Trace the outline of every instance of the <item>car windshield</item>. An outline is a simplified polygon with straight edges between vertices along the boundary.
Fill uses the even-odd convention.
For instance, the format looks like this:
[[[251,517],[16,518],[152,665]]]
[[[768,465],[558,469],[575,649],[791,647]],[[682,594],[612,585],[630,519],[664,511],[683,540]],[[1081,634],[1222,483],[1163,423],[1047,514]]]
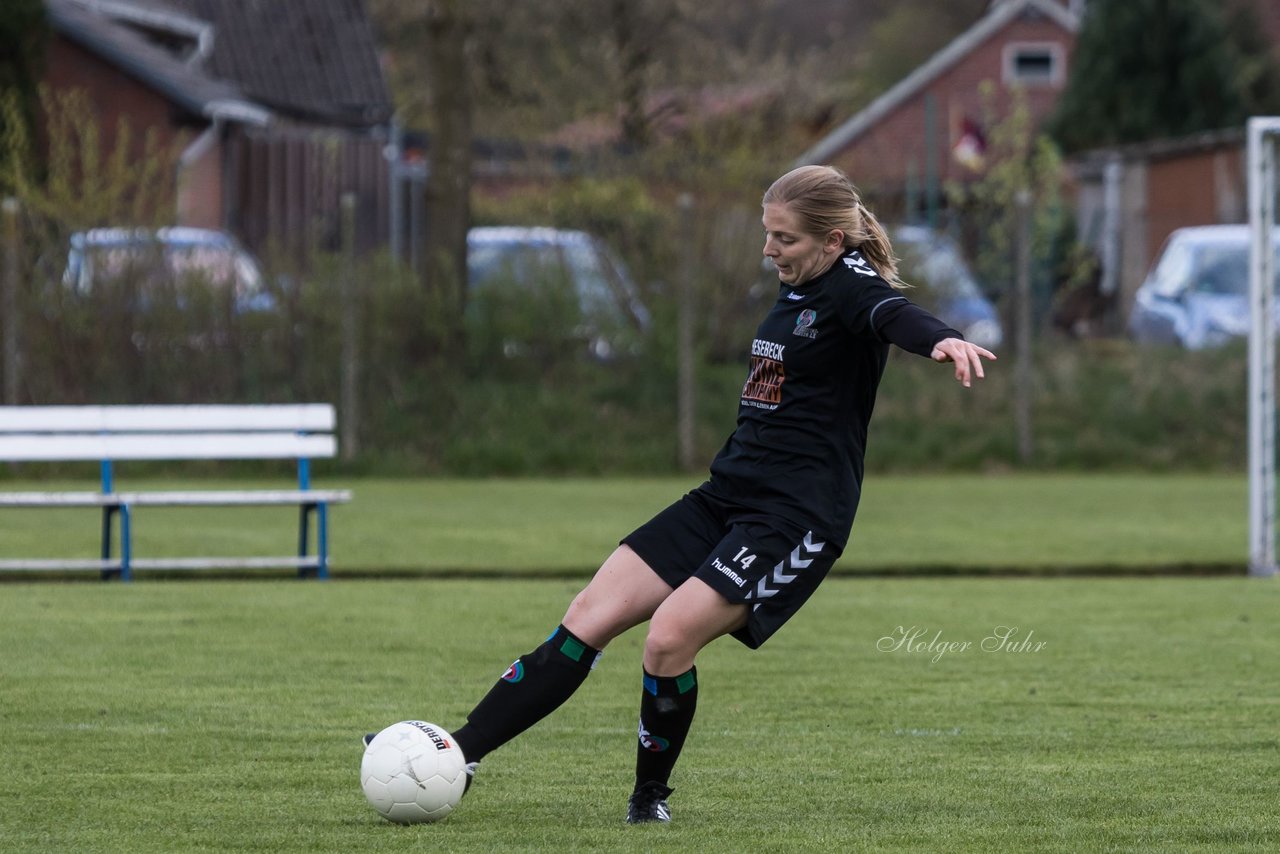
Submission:
[[[173,282],[203,281],[214,284],[232,283],[237,296],[246,297],[262,290],[262,276],[253,260],[230,244],[150,241],[146,242],[131,241],[96,244],[72,251],[65,276],[67,282],[86,292],[91,291],[94,281],[107,281],[146,271],[157,271]]]
[[[1154,272],[1153,287],[1159,295],[1174,299],[1186,292],[1210,295],[1244,296],[1248,290],[1249,274],[1249,243],[1242,241],[1220,242],[1202,242],[1174,241],[1163,254]],[[1275,257],[1275,286],[1280,289],[1280,246],[1277,245]]]
[[[472,285],[484,286],[500,279],[523,283],[529,283],[551,274],[564,275],[563,261],[557,248],[553,244],[542,242],[527,242],[506,241],[473,243],[468,250],[468,272]]]
[[[586,243],[574,243],[566,246],[566,254],[569,266],[573,271],[577,289],[585,308],[596,311],[616,311],[621,295],[618,291],[621,278],[616,270],[610,268],[605,256]]]

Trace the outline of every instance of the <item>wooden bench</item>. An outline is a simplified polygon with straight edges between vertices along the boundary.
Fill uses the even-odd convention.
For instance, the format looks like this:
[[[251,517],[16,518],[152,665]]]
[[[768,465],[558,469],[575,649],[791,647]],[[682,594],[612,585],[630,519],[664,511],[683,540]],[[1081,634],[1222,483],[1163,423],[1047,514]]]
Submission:
[[[296,568],[300,576],[328,577],[328,505],[350,501],[351,491],[311,489],[310,460],[335,456],[334,409],[328,404],[295,405],[97,406],[0,406],[0,462],[98,462],[101,491],[0,492],[0,508],[88,507],[101,509],[101,550],[99,559],[21,559],[0,553],[0,570],[100,570],[104,579],[116,575],[127,582],[135,569]],[[141,558],[133,556],[133,510],[142,507],[268,506],[293,505],[300,507],[297,554],[275,557],[217,557]],[[243,460],[296,460],[297,489],[117,491],[114,465],[122,461]],[[311,518],[315,518],[315,552],[309,551]],[[118,519],[119,555],[113,554],[113,530]]]

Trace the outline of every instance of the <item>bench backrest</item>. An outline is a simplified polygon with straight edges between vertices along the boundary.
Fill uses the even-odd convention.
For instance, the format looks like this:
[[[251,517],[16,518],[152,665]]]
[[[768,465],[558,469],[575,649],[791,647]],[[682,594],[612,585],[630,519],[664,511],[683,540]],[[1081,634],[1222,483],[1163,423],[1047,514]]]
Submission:
[[[301,459],[334,457],[336,448],[334,408],[330,404],[138,406],[0,406],[0,461],[78,461],[210,459]]]

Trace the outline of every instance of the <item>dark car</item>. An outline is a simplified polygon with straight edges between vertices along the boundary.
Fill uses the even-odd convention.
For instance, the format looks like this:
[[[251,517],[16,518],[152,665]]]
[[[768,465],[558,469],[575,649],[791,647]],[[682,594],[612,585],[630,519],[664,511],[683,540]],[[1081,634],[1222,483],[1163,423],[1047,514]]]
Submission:
[[[1170,235],[1147,277],[1136,293],[1128,324],[1131,336],[1141,343],[1178,345],[1190,349],[1215,347],[1249,334],[1250,308],[1248,299],[1250,239],[1249,227],[1245,225],[1215,225],[1180,228]],[[1273,286],[1280,287],[1280,242],[1277,242],[1276,281]]]

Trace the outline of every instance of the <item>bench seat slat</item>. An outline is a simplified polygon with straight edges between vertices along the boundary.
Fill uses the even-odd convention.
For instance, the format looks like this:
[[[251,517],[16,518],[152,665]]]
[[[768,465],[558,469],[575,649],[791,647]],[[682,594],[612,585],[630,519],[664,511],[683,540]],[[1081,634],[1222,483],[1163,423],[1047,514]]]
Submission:
[[[19,432],[157,432],[269,430],[331,432],[335,425],[334,407],[330,404],[273,404],[269,405],[118,405],[96,406],[0,406],[0,433]]]
[[[207,460],[316,458],[333,457],[336,452],[336,438],[331,435],[302,435],[294,433],[255,433],[130,434],[0,435],[0,460],[17,461],[93,461],[202,459]]]
[[[96,492],[11,492],[9,493],[0,493],[0,506],[15,507],[75,507],[118,506],[120,502],[116,495]]]
[[[0,571],[29,571],[76,570],[119,571],[122,565],[121,559],[0,559]]]
[[[101,493],[89,492],[73,492],[51,493],[29,492],[0,493],[0,506],[17,507],[109,507],[125,505],[134,506],[182,506],[293,505],[350,502],[351,490],[243,490],[239,491],[177,491]]]
[[[339,503],[348,502],[351,498],[351,490],[246,490],[242,491],[207,491],[129,492],[116,493],[121,503],[133,506],[212,506]]]
[[[320,563],[316,556],[288,556],[280,557],[134,558],[131,562],[132,569],[162,569],[177,570],[282,568],[303,569],[317,569]],[[97,571],[120,571],[122,563],[119,559],[0,559],[0,571],[92,570]]]
[[[283,568],[308,569],[318,568],[319,560],[314,556],[286,556],[284,557],[218,557],[196,558],[134,558],[131,562],[132,569],[166,569],[175,570]]]

